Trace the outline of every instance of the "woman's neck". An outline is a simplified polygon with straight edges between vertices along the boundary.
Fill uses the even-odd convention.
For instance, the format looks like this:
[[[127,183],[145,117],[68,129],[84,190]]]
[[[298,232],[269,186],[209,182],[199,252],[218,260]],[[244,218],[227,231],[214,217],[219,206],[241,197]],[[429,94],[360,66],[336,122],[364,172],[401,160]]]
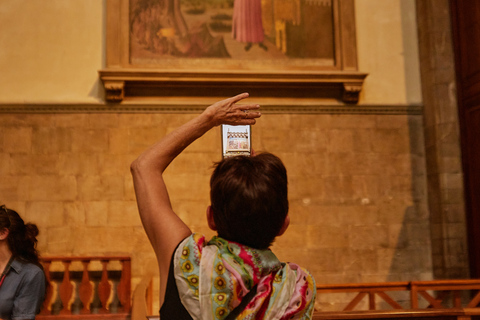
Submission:
[[[8,263],[12,256],[12,253],[8,247],[9,246],[5,243],[7,242],[0,241],[0,273],[3,272]]]

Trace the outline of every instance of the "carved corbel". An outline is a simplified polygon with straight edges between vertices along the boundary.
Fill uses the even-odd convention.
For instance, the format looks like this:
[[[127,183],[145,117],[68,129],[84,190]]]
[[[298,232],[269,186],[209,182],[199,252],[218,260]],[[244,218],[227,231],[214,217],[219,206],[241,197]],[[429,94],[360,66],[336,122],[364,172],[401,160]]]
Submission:
[[[359,100],[359,95],[362,89],[362,83],[364,82],[356,83],[351,83],[345,82],[347,83],[343,83],[343,94],[342,98],[343,102],[348,103],[356,104]]]
[[[124,93],[125,81],[119,80],[104,80],[104,85],[106,92],[106,100],[109,102],[121,102],[124,98]]]

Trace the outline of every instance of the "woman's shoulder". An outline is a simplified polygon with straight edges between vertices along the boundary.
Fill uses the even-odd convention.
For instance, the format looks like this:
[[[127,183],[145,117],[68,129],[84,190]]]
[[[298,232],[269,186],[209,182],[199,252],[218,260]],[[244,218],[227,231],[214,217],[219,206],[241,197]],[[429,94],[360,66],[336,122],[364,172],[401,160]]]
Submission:
[[[14,259],[11,266],[17,273],[22,274],[27,274],[32,276],[33,277],[38,277],[36,276],[44,277],[44,273],[43,268],[40,267],[40,266],[30,262],[25,261],[18,259]]]

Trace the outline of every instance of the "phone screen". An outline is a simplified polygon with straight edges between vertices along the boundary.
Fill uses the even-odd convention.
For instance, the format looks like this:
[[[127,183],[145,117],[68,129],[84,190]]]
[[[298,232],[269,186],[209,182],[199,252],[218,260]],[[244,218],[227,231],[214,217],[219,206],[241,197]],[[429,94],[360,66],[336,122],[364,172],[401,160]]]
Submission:
[[[222,154],[223,158],[241,155],[250,156],[251,154],[251,125],[240,125],[236,126],[228,125],[221,125],[222,137]]]

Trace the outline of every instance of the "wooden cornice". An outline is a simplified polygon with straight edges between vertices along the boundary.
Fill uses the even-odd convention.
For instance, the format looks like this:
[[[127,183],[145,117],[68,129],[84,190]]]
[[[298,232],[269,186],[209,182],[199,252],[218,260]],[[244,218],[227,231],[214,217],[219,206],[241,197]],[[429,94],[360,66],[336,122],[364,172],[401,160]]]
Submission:
[[[108,68],[98,71],[105,88],[107,101],[117,103],[122,101],[126,98],[144,98],[161,97],[175,95],[183,96],[200,95],[208,95],[214,92],[221,92],[228,96],[239,92],[248,91],[257,96],[290,97],[304,97],[338,99],[345,103],[354,104],[358,102],[364,80],[367,74],[359,72],[317,71],[275,71],[256,73],[249,71],[194,71],[174,70],[162,71],[143,69]]]

